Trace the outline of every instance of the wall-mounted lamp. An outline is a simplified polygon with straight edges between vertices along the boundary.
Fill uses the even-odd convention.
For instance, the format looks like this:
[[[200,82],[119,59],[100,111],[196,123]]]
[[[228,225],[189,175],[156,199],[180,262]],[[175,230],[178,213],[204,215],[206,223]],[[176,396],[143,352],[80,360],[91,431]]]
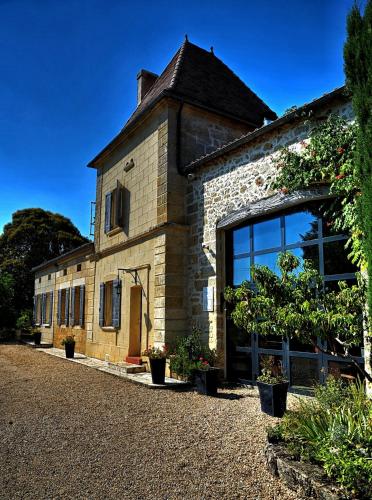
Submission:
[[[196,177],[194,173],[189,173],[187,176],[187,180],[191,182],[191,181],[195,180]]]

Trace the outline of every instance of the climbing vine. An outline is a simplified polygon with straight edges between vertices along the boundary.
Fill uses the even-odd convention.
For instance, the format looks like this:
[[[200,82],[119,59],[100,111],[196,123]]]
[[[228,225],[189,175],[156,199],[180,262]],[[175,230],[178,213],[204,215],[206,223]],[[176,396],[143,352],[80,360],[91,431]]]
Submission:
[[[363,236],[357,208],[357,200],[361,193],[360,181],[354,158],[355,154],[357,131],[357,125],[349,123],[340,116],[332,114],[324,121],[312,128],[308,141],[301,141],[299,149],[286,147],[281,150],[278,157],[274,161],[279,172],[272,185],[272,189],[278,189],[284,193],[313,186],[325,184],[329,186],[330,194],[335,196],[326,214],[334,229],[339,232],[343,232],[350,235],[346,245],[349,251],[349,258],[356,264],[363,268],[365,264],[362,243]]]

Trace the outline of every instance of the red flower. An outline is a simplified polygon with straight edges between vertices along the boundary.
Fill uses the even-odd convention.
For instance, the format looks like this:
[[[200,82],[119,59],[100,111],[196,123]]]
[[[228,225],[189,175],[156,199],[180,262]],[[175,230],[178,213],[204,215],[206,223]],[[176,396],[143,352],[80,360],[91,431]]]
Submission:
[[[337,150],[337,151],[339,154],[343,154],[345,151],[345,149],[341,147],[340,146]]]
[[[209,365],[208,361],[204,361],[203,364],[204,365]]]
[[[284,194],[287,194],[289,192],[288,188],[284,187],[279,190]]]
[[[345,176],[345,174],[340,174],[335,177],[337,180],[343,179]]]
[[[201,355],[199,358],[200,361],[203,361],[203,357]]]

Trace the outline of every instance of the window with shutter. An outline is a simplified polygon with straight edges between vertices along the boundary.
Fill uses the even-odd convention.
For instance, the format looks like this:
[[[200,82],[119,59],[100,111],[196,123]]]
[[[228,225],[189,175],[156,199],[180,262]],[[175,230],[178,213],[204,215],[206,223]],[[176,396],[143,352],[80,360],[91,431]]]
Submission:
[[[60,289],[58,290],[57,307],[57,325],[59,325],[60,326],[62,322],[62,291],[64,291]]]
[[[112,325],[116,328],[120,328],[121,305],[121,282],[119,279],[115,279],[113,282],[112,309]]]
[[[114,229],[118,228],[123,227],[124,217],[123,190],[123,188],[118,180],[117,181],[117,187],[112,191],[106,194],[105,199],[105,224],[104,229],[106,234],[107,233]]]
[[[64,291],[66,292],[65,297],[66,298],[65,303],[65,323],[67,327],[69,325],[69,321],[70,303],[70,289],[68,288]]]
[[[79,325],[82,326],[84,325],[84,314],[85,294],[85,286],[83,285],[82,284],[79,288]]]
[[[105,283],[104,305],[104,326],[113,326],[112,322],[112,318],[113,296],[113,281],[109,281]]]
[[[72,288],[71,289],[71,298],[70,317],[70,325],[73,326],[75,325],[75,294],[76,288],[74,287]]]
[[[100,287],[99,306],[99,324],[102,328],[104,325],[104,315],[105,295],[105,285],[104,283],[100,283]]]
[[[53,291],[49,293],[50,302],[49,315],[49,324],[52,325],[53,319]]]

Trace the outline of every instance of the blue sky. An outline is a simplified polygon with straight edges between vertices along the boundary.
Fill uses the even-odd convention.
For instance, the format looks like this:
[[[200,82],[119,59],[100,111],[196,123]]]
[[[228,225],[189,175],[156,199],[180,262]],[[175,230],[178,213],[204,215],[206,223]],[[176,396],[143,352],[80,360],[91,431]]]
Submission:
[[[162,71],[182,42],[186,32],[190,41],[207,49],[213,46],[216,55],[220,58],[278,114],[293,105],[300,105],[344,83],[342,52],[346,34],[346,17],[354,0],[238,0],[138,1],[116,0],[0,0],[0,232],[16,209],[38,207],[61,213],[71,219],[86,236],[89,232],[90,201],[95,199],[95,172],[85,165],[115,136],[136,106],[136,74],[141,67],[157,73]]]

